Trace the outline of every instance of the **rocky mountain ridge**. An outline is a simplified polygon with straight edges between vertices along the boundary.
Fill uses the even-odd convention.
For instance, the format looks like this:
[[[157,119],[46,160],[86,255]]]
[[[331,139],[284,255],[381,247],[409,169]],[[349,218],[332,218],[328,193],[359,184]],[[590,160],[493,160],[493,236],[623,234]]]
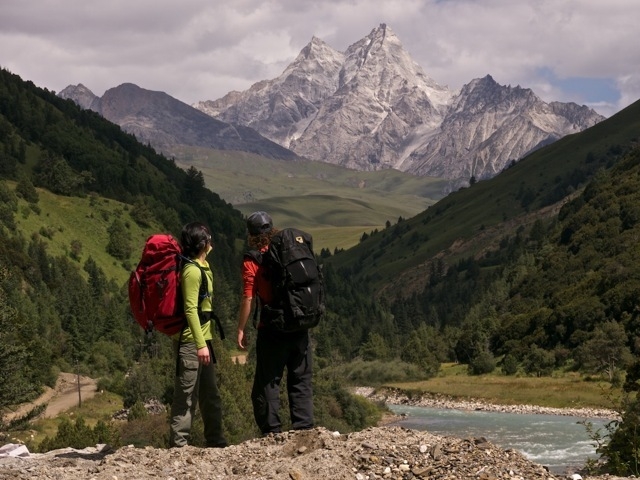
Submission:
[[[473,176],[477,180],[490,178],[532,151],[565,136],[593,126],[605,118],[585,106],[558,102],[545,103],[527,88],[500,85],[489,75],[471,81],[456,92],[430,78],[408,53],[395,33],[386,24],[382,24],[341,53],[314,36],[290,65],[275,79],[260,81],[244,92],[234,91],[217,100],[199,101],[191,107],[162,92],[153,92],[131,84],[124,84],[106,91],[100,98],[81,84],[65,88],[59,95],[95,111],[165,154],[174,155],[182,145],[245,151],[268,157],[294,160],[302,157],[359,170],[396,169],[420,176],[432,176],[451,180],[450,190],[467,184]]]
[[[70,99],[83,108],[95,111],[111,122],[119,125],[125,131],[134,135],[141,143],[150,143],[155,149],[173,157],[177,148],[184,145],[226,150],[245,151],[266,157],[287,160],[298,160],[297,155],[280,145],[265,138],[252,128],[241,125],[232,125],[212,117],[162,92],[146,90],[130,83],[126,83],[107,90],[102,97],[98,97],[82,84],[68,86],[57,94],[63,98]]]
[[[266,137],[309,159],[333,163],[360,170],[393,168],[419,175],[433,176],[466,182],[473,176],[477,179],[490,178],[531,151],[566,135],[587,129],[605,118],[589,108],[570,103],[544,103],[530,89],[500,85],[489,75],[472,81],[456,92],[435,82],[411,58],[398,38],[385,23],[341,53],[315,36],[278,78],[258,82],[246,91],[230,93],[220,99],[197,102],[194,107],[222,121],[250,126]]]

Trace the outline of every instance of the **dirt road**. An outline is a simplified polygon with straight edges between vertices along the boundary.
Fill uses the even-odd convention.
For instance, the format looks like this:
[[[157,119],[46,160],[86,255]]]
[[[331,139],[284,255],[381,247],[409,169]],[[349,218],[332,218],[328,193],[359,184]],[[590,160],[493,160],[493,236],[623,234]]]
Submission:
[[[20,405],[15,411],[8,414],[3,417],[3,421],[7,423],[15,419],[25,415],[34,408],[38,406],[46,403],[47,407],[42,416],[45,418],[54,418],[59,414],[75,406],[78,406],[79,400],[83,401],[92,398],[96,393],[97,381],[91,378],[82,376],[79,377],[80,389],[80,393],[78,393],[78,377],[72,373],[60,373],[55,388],[46,387],[45,392],[38,398],[32,402]]]

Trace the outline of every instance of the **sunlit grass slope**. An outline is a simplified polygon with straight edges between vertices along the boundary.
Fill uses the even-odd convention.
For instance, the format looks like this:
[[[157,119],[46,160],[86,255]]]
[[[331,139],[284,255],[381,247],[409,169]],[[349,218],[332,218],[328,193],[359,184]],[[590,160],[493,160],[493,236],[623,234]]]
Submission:
[[[46,243],[49,254],[56,256],[70,256],[72,241],[77,240],[80,244],[79,264],[82,265],[90,255],[104,271],[107,277],[114,279],[120,284],[126,282],[130,272],[121,262],[116,260],[107,253],[106,249],[109,239],[108,229],[115,218],[120,218],[129,231],[132,249],[131,264],[135,266],[145,241],[152,229],[145,230],[141,228],[130,218],[128,205],[112,200],[99,197],[71,197],[57,196],[46,190],[38,189],[39,201],[37,205],[39,212],[33,210],[21,199],[19,203],[19,211],[16,217],[18,228],[27,239],[35,235]]]
[[[370,172],[360,172],[329,164],[309,161],[291,162],[269,159],[241,152],[223,152],[204,149],[184,148],[179,151],[177,163],[184,167],[193,166],[202,172],[207,186],[245,214],[258,210],[266,210],[273,214],[274,220],[280,226],[296,226],[307,230],[314,235],[316,248],[347,248],[356,244],[364,233],[383,228],[387,221],[395,223],[399,217],[408,218],[419,213],[442,197],[446,181],[427,177],[417,177],[393,170]]]

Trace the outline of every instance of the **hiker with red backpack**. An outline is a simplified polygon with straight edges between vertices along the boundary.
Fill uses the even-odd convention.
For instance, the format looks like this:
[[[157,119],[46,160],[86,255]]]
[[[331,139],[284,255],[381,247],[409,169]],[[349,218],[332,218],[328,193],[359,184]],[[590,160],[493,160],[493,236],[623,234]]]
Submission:
[[[212,307],[213,275],[206,258],[212,247],[212,239],[209,229],[201,223],[193,222],[184,226],[181,235],[181,247],[184,260],[180,277],[180,288],[186,321],[181,331],[172,336],[176,358],[176,371],[173,401],[171,408],[170,436],[169,441],[171,447],[181,447],[188,444],[193,418],[198,404],[204,426],[204,435],[207,447],[227,447],[222,428],[222,404],[215,371],[216,359],[211,345],[214,332]]]
[[[248,245],[252,250],[245,255],[242,267],[243,293],[238,313],[238,346],[242,349],[246,348],[245,328],[255,305],[254,323],[257,327],[256,354],[256,369],[251,397],[255,420],[263,435],[281,432],[279,394],[285,367],[287,371],[287,388],[292,430],[308,429],[314,427],[312,388],[312,353],[310,344],[309,329],[316,325],[324,313],[322,276],[311,247],[311,237],[304,232],[294,229],[278,230],[274,228],[271,217],[262,210],[251,214],[247,219]]]

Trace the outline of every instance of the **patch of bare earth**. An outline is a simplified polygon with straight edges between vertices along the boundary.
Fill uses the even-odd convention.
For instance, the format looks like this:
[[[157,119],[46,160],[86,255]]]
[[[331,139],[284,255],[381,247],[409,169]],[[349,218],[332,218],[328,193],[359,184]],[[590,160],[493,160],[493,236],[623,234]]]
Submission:
[[[78,406],[80,402],[92,398],[96,393],[97,384],[96,380],[89,377],[81,376],[71,373],[60,373],[58,379],[54,388],[46,387],[44,392],[34,401],[20,405],[14,410],[3,416],[3,420],[6,424],[13,420],[24,416],[36,407],[46,404],[47,406],[42,416],[46,418],[53,418],[75,406]]]

